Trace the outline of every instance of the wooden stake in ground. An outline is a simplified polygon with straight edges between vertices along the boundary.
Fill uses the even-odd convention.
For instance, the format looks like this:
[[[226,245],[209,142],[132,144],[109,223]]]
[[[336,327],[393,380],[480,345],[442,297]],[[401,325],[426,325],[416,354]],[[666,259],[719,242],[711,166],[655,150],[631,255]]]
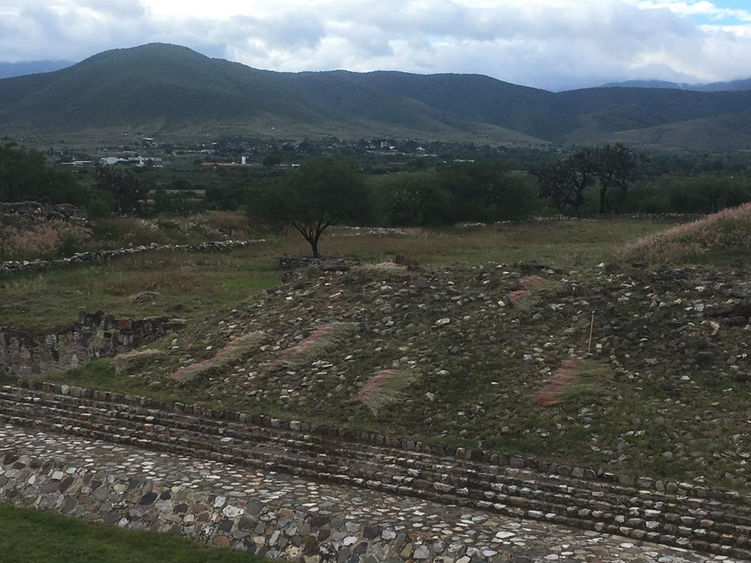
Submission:
[[[593,331],[595,315],[597,311],[595,308],[592,312],[591,316],[591,320],[589,336],[588,349],[588,354],[592,353],[591,352],[592,343],[593,335]]]

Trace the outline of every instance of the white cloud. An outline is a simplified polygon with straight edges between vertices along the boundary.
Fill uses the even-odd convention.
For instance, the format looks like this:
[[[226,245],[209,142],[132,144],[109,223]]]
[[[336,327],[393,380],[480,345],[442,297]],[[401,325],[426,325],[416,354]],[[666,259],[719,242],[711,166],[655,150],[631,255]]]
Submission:
[[[80,59],[105,49],[132,46],[156,40],[189,46],[211,56],[224,57],[260,68],[289,71],[343,68],[358,71],[390,69],[420,72],[477,72],[513,82],[555,89],[636,78],[658,78],[670,80],[722,80],[751,76],[751,21],[751,14],[742,10],[727,10],[708,0],[384,0],[277,0],[189,2],[182,0],[115,0],[104,3],[96,0],[54,0],[50,2],[5,0],[0,8],[0,60],[24,60],[50,58]]]
[[[751,11],[727,8],[720,6],[715,2],[704,0],[684,1],[686,0],[629,0],[641,8],[662,9],[666,9],[680,16],[687,17],[694,17],[699,16],[715,20],[722,20],[729,19],[744,22],[751,22]]]

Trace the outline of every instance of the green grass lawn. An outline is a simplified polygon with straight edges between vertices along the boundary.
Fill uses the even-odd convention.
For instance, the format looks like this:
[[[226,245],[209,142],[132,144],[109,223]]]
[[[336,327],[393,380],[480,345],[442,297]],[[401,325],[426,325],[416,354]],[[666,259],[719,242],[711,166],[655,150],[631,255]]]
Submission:
[[[209,547],[187,539],[154,532],[128,530],[87,522],[50,513],[0,504],[0,559],[5,563],[95,563],[188,562],[203,563],[249,563],[265,561],[265,559],[243,552]]]
[[[139,318],[164,315],[194,320],[214,311],[228,310],[263,289],[276,286],[281,278],[273,260],[259,252],[257,257],[250,251],[219,253],[158,252],[127,257],[110,262],[31,273],[24,273],[0,277],[0,285],[4,298],[0,304],[0,317],[5,325],[41,332],[70,326],[81,308],[91,311],[102,310],[120,317]]]

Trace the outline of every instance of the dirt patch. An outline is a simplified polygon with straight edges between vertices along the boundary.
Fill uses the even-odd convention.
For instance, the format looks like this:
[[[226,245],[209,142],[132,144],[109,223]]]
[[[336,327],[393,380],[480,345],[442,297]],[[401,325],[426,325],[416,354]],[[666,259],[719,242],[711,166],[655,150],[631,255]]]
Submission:
[[[511,305],[517,306],[531,291],[546,281],[541,276],[530,276],[521,279],[520,283],[522,287],[519,289],[508,293],[507,298]]]
[[[568,359],[563,361],[561,367],[555,371],[552,377],[542,389],[536,393],[535,398],[540,406],[547,407],[556,405],[561,402],[561,394],[565,387],[577,379],[578,375],[577,373],[582,363],[581,359]]]

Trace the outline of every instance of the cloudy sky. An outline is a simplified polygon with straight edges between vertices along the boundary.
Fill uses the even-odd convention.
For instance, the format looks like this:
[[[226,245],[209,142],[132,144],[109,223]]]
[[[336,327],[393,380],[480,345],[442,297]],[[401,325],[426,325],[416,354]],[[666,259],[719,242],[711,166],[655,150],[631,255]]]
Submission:
[[[11,62],[48,59],[81,60],[103,50],[157,42],[182,44],[209,56],[225,58],[259,68],[286,71],[343,69],[362,71],[382,69],[427,73],[444,72],[480,73],[511,82],[555,90],[633,79],[658,79],[685,82],[709,82],[751,77],[751,0],[220,0],[0,0],[0,61]]]

